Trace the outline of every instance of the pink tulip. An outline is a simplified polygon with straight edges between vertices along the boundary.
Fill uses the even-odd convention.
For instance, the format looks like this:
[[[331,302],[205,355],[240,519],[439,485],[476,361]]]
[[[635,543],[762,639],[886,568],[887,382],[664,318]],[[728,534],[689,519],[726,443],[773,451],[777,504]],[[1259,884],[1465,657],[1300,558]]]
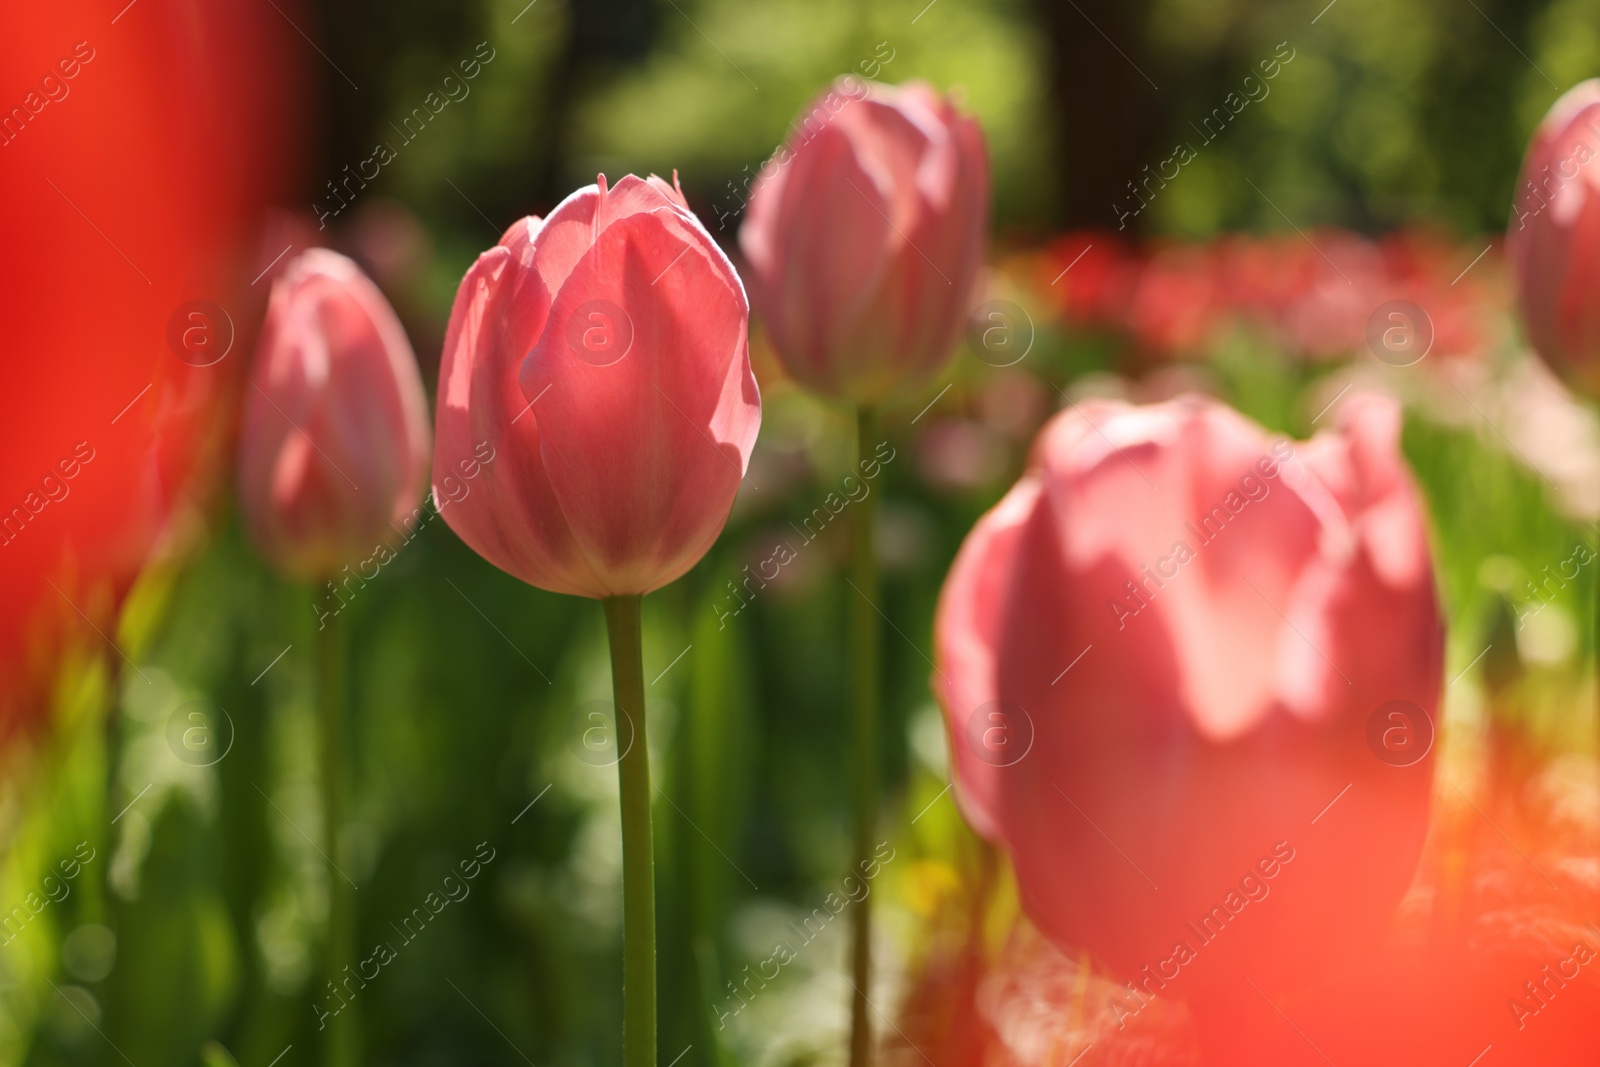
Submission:
[[[875,405],[926,386],[943,368],[972,309],[970,301],[983,256],[988,217],[989,173],[980,126],[923,83],[888,88],[844,78],[802,115],[793,138],[764,166],[740,233],[755,302],[774,346],[789,372],[809,389],[857,405]]]
[[[487,440],[498,453],[469,494],[442,511],[449,525],[481,556],[524,581],[548,590],[597,598],[650,592],[686,573],[719,535],[745,472],[760,422],[759,395],[748,357],[746,299],[737,274],[676,189],[655,176],[642,180],[630,175],[608,190],[604,179],[569,196],[546,219],[522,218],[468,270],[457,293],[444,346],[437,417],[436,485]]]
[[[411,517],[425,483],[430,445],[425,396],[413,352],[393,310],[373,283],[349,259],[323,248],[299,254],[274,283],[246,396],[241,443],[239,491],[246,526],[262,553],[284,573],[304,581],[329,577],[394,539]]]
[[[1026,475],[967,537],[943,590],[936,623],[938,667],[933,680],[951,733],[956,795],[971,825],[1012,853],[1024,907],[1037,925],[1070,954],[1087,947],[1138,995],[1190,996],[1246,976],[1265,990],[1298,982],[1380,932],[1413,875],[1429,813],[1432,719],[1439,702],[1443,635],[1422,515],[1398,451],[1399,415],[1392,403],[1372,396],[1347,400],[1339,428],[1299,444],[1277,439],[1215,400],[1186,397],[1144,408],[1097,400],[1057,415],[1040,434]]]
[[[1600,227],[1600,105],[1600,79],[1590,79],[1569,90],[1553,106],[1533,136],[1524,161],[1508,230],[1507,247],[1523,321],[1531,344],[1560,375],[1592,396],[1600,396]]]

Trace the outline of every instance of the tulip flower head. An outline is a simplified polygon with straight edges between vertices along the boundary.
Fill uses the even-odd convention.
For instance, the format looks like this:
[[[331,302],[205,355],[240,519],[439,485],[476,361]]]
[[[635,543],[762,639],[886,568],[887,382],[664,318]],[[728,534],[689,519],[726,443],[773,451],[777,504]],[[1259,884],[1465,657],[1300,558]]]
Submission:
[[[239,491],[246,526],[262,553],[283,573],[301,580],[326,579],[392,540],[414,515],[415,502],[425,488],[430,445],[425,396],[413,352],[395,313],[374,284],[349,259],[326,249],[311,249],[293,260],[274,283],[246,396],[241,439]]]
[[[1557,100],[1537,130],[1526,152],[1506,241],[1522,318],[1531,344],[1559,375],[1591,397],[1600,397],[1600,227],[1600,78],[1577,85]]]
[[[1415,493],[1398,454],[1399,411],[1376,396],[1348,400],[1339,429],[1298,444],[1276,439],[1217,401],[1187,397],[1148,407],[1090,401],[1057,416],[1041,431],[1026,475],[968,535],[942,592],[936,625],[939,666],[933,678],[950,730],[957,797],[972,826],[1010,851],[1028,915],[1066,952],[1090,949],[1121,979],[1178,997],[1244,974],[1264,989],[1292,985],[1362,938],[1376,938],[1412,876],[1428,819],[1433,718],[1439,699],[1443,636],[1427,543]]]
[[[797,122],[795,135],[762,170],[740,233],[754,301],[785,368],[807,388],[849,404],[872,406],[928,385],[943,369],[971,311],[970,300],[983,255],[988,220],[989,172],[982,132],[977,123],[923,83],[888,87],[845,78],[816,100]]]
[[[643,180],[629,175],[610,188],[604,178],[568,196],[546,219],[522,218],[468,270],[458,291],[444,345],[437,416],[436,485],[487,440],[498,457],[481,471],[481,487],[442,511],[448,523],[481,556],[525,582],[552,591],[598,598],[649,593],[685,573],[706,551],[722,529],[746,469],[760,422],[760,397],[747,355],[748,303],[732,266],[674,187],[654,176]]]

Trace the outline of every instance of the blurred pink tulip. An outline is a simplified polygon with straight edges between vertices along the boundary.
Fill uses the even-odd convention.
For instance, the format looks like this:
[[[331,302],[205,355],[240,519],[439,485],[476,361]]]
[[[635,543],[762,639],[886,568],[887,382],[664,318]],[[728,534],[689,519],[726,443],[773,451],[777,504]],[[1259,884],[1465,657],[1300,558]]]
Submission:
[[[792,375],[812,390],[857,405],[875,405],[928,384],[943,368],[972,309],[969,303],[983,255],[988,220],[989,170],[980,126],[923,83],[888,88],[843,78],[803,115],[794,137],[763,168],[739,236],[748,263],[753,298],[777,352]]]
[[[748,356],[746,295],[730,263],[674,188],[655,176],[645,180],[629,175],[609,190],[604,179],[569,196],[545,220],[522,218],[468,270],[458,291],[445,342],[437,416],[436,484],[487,441],[498,457],[482,468],[482,486],[442,511],[452,528],[481,556],[527,583],[553,591],[597,598],[646,593],[673,581],[693,566],[719,535],[745,472],[760,422],[760,399]]]
[[[1069,955],[1086,947],[1130,985],[1128,1012],[1159,991],[1196,1000],[1225,981],[1248,977],[1264,990],[1296,984],[1380,933],[1412,876],[1428,822],[1433,717],[1439,702],[1443,630],[1422,516],[1398,451],[1399,414],[1392,402],[1368,395],[1346,401],[1339,428],[1298,444],[1276,439],[1219,402],[1188,396],[1148,407],[1089,401],[1058,415],[1040,433],[1027,474],[969,535],[943,588],[936,624],[938,663],[933,682],[947,714],[959,802],[973,827],[1011,852],[1026,912]]]
[[[1552,107],[1533,136],[1524,161],[1508,230],[1507,249],[1523,321],[1531,344],[1562,377],[1591,396],[1600,396],[1600,225],[1600,93],[1600,79],[1590,79],[1569,90]]]
[[[246,526],[260,550],[284,573],[304,581],[330,577],[398,536],[397,526],[407,523],[424,488],[430,447],[425,395],[411,347],[391,307],[373,283],[348,258],[324,249],[311,249],[294,259],[274,283],[246,397],[240,455],[239,490]]]

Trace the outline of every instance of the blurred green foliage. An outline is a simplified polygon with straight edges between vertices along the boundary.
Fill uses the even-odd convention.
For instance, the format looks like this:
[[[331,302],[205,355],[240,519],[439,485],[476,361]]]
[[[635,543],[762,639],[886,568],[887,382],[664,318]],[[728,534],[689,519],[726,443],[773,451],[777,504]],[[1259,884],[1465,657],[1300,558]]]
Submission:
[[[425,0],[342,0],[319,11],[329,56],[361,89],[308,53],[324,135],[306,176],[308,200],[347,163],[360,160],[482,40],[496,51],[464,101],[455,103],[386,169],[373,192],[399,198],[419,212],[445,253],[450,279],[515,216],[542,211],[599,172],[679,172],[694,208],[730,243],[749,182],[807,102],[834,78],[853,73],[895,82],[919,78],[958,92],[984,122],[994,162],[996,220],[1002,232],[1030,233],[1062,222],[1117,228],[1113,205],[1069,203],[1066,171],[1104,170],[1102,185],[1120,195],[1185,141],[1198,155],[1134,223],[1143,233],[1203,236],[1230,229],[1335,223],[1371,231],[1426,217],[1467,233],[1503,227],[1522,149],[1533,127],[1560,91],[1600,71],[1600,9],[1581,1],[1338,0],[1334,3],[1147,0],[1124,9],[1105,0],[1058,8],[1058,0],[862,0],[667,0],[482,0],[445,7]],[[1125,147],[1066,143],[1075,117],[1122,107],[1126,101],[1149,127]],[[1107,80],[1063,99],[1049,73],[1089,51],[1109,61]],[[1196,131],[1231,95],[1250,100],[1210,143]],[[1245,84],[1282,45],[1294,56],[1264,88]],[[1044,13],[1063,13],[1064,35],[1040,32]],[[1111,36],[1109,12],[1133,24]]]

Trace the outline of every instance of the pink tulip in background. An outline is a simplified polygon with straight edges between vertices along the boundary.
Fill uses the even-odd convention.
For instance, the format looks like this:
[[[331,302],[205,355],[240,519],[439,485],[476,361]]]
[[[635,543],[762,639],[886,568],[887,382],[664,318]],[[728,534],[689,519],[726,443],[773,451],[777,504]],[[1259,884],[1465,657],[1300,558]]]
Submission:
[[[326,578],[400,536],[425,488],[430,442],[425,396],[413,352],[394,311],[373,283],[348,258],[324,249],[312,249],[295,258],[274,284],[245,402],[240,450],[239,493],[247,527],[261,552],[284,573],[303,580]]]
[[[1026,475],[967,537],[943,590],[937,618],[938,669],[933,677],[952,739],[957,796],[972,826],[1010,851],[1028,916],[1071,956],[1085,948],[1130,986],[1125,1011],[1136,1012],[1147,997],[1253,997],[1243,978],[1269,993],[1305,982],[1381,933],[1412,877],[1429,817],[1432,724],[1439,706],[1442,627],[1422,513],[1398,451],[1399,411],[1387,400],[1364,395],[1346,401],[1338,427],[1299,444],[1276,438],[1219,402],[1191,396],[1144,408],[1093,400],[1061,413],[1040,433]]]
[[[629,175],[609,189],[604,179],[569,196],[545,219],[523,218],[475,262],[461,283],[449,323],[441,369],[434,473],[438,483],[483,441],[493,442],[498,458],[483,468],[481,488],[443,510],[446,520],[468,545],[495,565],[536,587],[595,598],[648,593],[681,576],[705,553],[724,525],[746,468],[760,422],[760,399],[748,358],[746,298],[732,266],[672,185]]]
[[[1532,345],[1561,376],[1591,396],[1600,395],[1600,160],[1600,78],[1576,85],[1556,101],[1536,132],[1525,156],[1508,227],[1507,248],[1523,323]]]
[[[753,301],[786,369],[807,388],[857,406],[874,406],[927,385],[939,374],[968,318],[975,279],[983,258],[988,222],[990,173],[980,126],[922,82],[893,88],[845,78],[816,100],[797,122],[795,135],[763,169],[740,232]]]

